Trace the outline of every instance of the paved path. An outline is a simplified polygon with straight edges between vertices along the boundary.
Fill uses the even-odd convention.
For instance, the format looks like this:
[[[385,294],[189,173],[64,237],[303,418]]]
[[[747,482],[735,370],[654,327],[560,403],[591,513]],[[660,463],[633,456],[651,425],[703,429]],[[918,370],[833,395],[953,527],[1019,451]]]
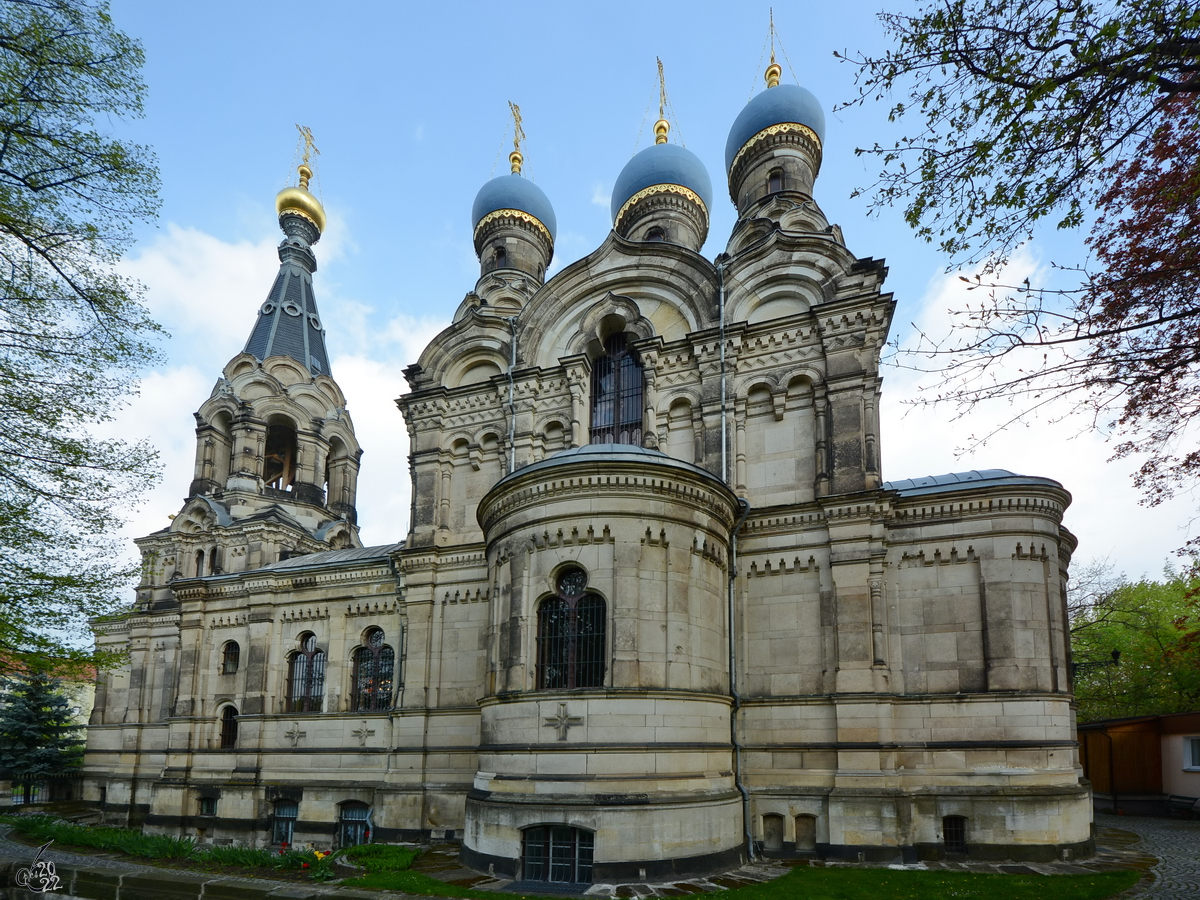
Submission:
[[[1195,900],[1200,897],[1200,820],[1134,816],[1116,816],[1098,813],[1096,817],[1097,828],[1102,840],[1112,844],[1122,843],[1122,833],[1136,835],[1137,841],[1124,841],[1130,850],[1141,852],[1156,859],[1150,868],[1155,880],[1138,896],[1138,900]]]

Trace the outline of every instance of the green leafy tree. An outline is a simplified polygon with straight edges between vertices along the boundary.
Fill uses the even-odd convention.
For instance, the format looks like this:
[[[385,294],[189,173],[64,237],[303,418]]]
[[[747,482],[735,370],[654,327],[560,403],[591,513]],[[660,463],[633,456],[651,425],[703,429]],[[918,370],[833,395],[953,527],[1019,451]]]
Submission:
[[[906,220],[922,238],[937,242],[957,266],[981,266],[973,301],[953,311],[949,335],[926,335],[894,358],[898,364],[935,376],[917,403],[949,403],[964,411],[985,400],[1012,403],[1011,422],[1040,413],[1085,412],[1093,425],[1122,435],[1114,456],[1143,456],[1135,481],[1152,505],[1200,475],[1200,452],[1189,448],[1189,427],[1200,415],[1200,130],[1200,6],[1190,0],[935,0],[908,14],[880,15],[895,47],[879,57],[858,57],[860,95],[849,105],[892,96],[891,119],[917,128],[891,145],[859,149],[880,159],[883,170],[872,190],[874,207],[902,204]],[[1072,229],[1091,220],[1092,261],[1064,265],[1067,288],[1005,283],[996,273],[1041,222]]]
[[[86,647],[87,617],[114,611],[132,573],[113,561],[121,557],[109,538],[121,515],[156,476],[154,452],[146,445],[96,438],[93,426],[109,420],[133,390],[136,371],[155,359],[155,327],[140,299],[140,288],[118,274],[114,266],[131,241],[131,224],[155,215],[158,178],[152,154],[144,147],[102,134],[96,124],[111,116],[137,117],[142,114],[141,46],[114,28],[105,5],[81,0],[0,0],[0,669],[22,669],[50,656],[79,665],[97,659]]]
[[[1170,573],[1163,582],[1122,583],[1110,577],[1088,578],[1085,570],[1085,590],[1070,604],[1072,654],[1075,665],[1074,688],[1080,722],[1145,715],[1193,711],[1200,708],[1200,626],[1195,595],[1200,583]],[[1110,665],[1114,649],[1120,653],[1119,664]]]
[[[43,672],[34,672],[27,676],[10,680],[8,689],[0,698],[0,767],[34,779],[67,773],[80,767],[84,741],[80,735],[81,727],[73,721],[69,700],[62,694],[60,683]],[[31,782],[25,780],[25,800],[29,803]]]

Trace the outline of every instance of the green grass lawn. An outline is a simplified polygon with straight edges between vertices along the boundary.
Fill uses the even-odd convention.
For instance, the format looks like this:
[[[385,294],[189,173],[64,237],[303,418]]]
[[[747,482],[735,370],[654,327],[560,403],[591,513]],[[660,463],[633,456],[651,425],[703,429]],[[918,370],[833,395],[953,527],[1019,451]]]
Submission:
[[[977,900],[1104,900],[1136,884],[1142,872],[1127,870],[1090,874],[1053,876],[810,866],[800,866],[774,881],[719,892],[720,900]],[[265,849],[227,847],[198,850],[189,839],[147,835],[125,829],[77,826],[47,817],[4,817],[0,820],[39,842],[51,839],[71,846],[118,850],[137,858],[182,859],[250,867],[296,868],[307,862],[314,875],[332,876],[331,860],[316,862],[306,853],[295,851],[282,855]],[[347,857],[367,870],[367,874],[342,881],[347,886],[397,890],[413,894],[492,900],[530,896],[475,890],[465,886],[446,883],[409,868],[420,852],[417,848],[367,844],[344,851]]]
[[[1139,880],[1141,872],[1130,870],[1083,875],[1016,875],[835,867],[800,867],[773,881],[724,891],[717,895],[723,900],[879,900],[1007,900],[1102,900],[1129,888]],[[378,872],[344,881],[346,886],[399,890],[416,894],[463,897],[485,900],[531,896],[474,890],[438,881],[417,871]]]

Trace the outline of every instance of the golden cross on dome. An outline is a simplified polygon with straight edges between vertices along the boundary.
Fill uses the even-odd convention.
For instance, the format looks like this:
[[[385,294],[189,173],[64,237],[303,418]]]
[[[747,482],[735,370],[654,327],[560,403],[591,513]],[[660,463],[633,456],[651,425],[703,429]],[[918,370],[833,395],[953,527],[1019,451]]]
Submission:
[[[666,93],[664,69],[661,58],[656,57],[660,92],[660,105],[659,118],[654,127],[656,144],[662,144],[667,143],[670,126],[665,117],[665,113],[668,102]]]
[[[521,143],[526,139],[522,124],[522,118],[519,105],[508,101],[511,113],[513,117],[514,129],[513,139],[515,148],[509,157],[513,174],[520,174],[523,157],[521,153]]]
[[[773,22],[773,7],[769,7],[769,25],[770,49],[770,60],[771,64],[775,64],[776,60],[775,53],[775,34],[776,34]]]
[[[320,155],[320,151],[316,146],[312,132],[309,127],[296,124],[296,126],[301,135],[305,145],[304,152],[302,158],[302,164],[306,166],[310,166],[310,158],[314,155]]]
[[[779,85],[782,72],[781,66],[776,62],[775,49],[776,32],[773,20],[773,7],[769,9],[769,35],[771,51],[770,59],[770,63],[766,70],[764,77],[768,88],[772,88]]]

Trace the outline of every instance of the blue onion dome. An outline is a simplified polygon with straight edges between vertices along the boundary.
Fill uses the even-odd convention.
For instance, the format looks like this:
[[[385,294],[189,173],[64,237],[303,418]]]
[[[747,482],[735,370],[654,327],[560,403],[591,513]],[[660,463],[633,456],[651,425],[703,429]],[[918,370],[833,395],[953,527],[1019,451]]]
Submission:
[[[546,195],[536,184],[515,171],[511,174],[497,177],[485,183],[476,196],[472,210],[472,224],[477,234],[480,226],[489,215],[510,211],[530,217],[536,225],[544,229],[552,244],[556,235],[556,218],[551,204]]]
[[[823,145],[825,134],[825,118],[819,102],[811,92],[801,86],[792,84],[780,84],[776,84],[761,92],[752,99],[736,118],[728,136],[725,154],[727,174],[731,173],[739,153],[760,135],[777,126],[799,126],[813,134],[819,147]]]
[[[694,153],[678,145],[663,142],[655,144],[637,153],[624,167],[616,181],[611,200],[611,213],[616,227],[629,207],[646,195],[658,192],[682,193],[700,202],[706,219],[712,203],[712,187],[709,175],[703,164]]]

